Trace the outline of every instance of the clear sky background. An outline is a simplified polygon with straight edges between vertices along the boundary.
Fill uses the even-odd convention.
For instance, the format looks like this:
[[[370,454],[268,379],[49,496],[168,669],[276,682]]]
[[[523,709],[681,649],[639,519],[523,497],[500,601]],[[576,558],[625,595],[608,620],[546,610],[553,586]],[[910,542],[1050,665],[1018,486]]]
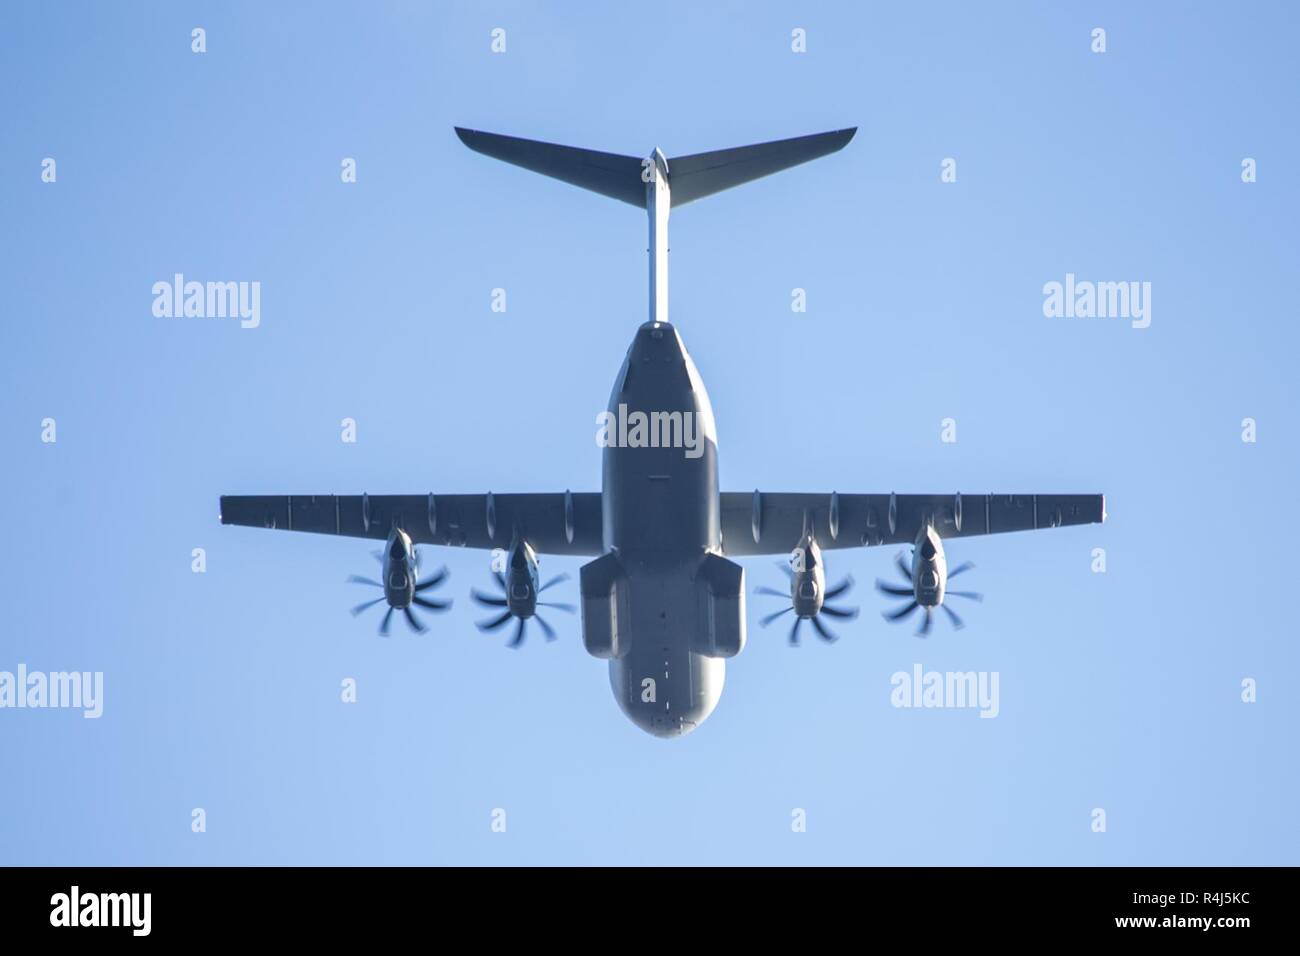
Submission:
[[[0,863],[492,863],[1297,864],[1297,655],[1291,517],[1297,507],[1297,15],[1288,3],[1007,4],[581,3],[6,3],[0,13],[0,253],[5,307],[0,332],[0,501],[5,502],[0,669],[104,671],[104,714],[0,710]],[[988,595],[957,634],[940,619],[928,642],[881,620],[872,579],[890,573],[893,548],[834,553],[829,574],[854,573],[863,614],[832,647],[757,628],[770,599],[750,598],[750,646],[732,663],[719,709],[693,736],[668,742],[645,735],[618,712],[603,664],[583,652],[577,619],[553,615],[562,639],[513,652],[474,629],[468,587],[487,581],[483,553],[427,551],[426,564],[448,563],[457,607],[422,638],[346,612],[367,594],[344,578],[373,572],[372,542],[219,526],[219,494],[598,490],[595,420],[646,305],[645,216],[631,208],[472,154],[452,134],[454,124],[625,153],[676,155],[855,125],[861,130],[843,153],[677,210],[672,219],[671,313],[714,400],[724,490],[1106,493],[1107,525],[955,541],[949,558],[979,564],[965,581]],[[893,709],[889,675],[913,667],[1000,672],[1001,715]],[[262,325],[153,317],[151,285],[178,272],[194,279],[262,282]],[[1041,289],[1066,276],[1152,282],[1152,323],[1044,318]],[[767,559],[747,560],[749,587],[782,580]],[[342,158],[357,159],[358,183],[340,183]],[[344,416],[359,422],[356,445],[339,441]],[[579,560],[549,558],[542,571],[578,571]],[[1090,30],[1107,29],[1107,53],[1090,53]],[[1240,181],[1242,158],[1258,160],[1258,183]],[[489,311],[492,288],[507,289],[508,312]],[[792,288],[807,289],[808,313],[791,313]],[[939,182],[944,157],[958,160],[958,182]],[[189,50],[194,26],[207,29],[207,54]],[[492,28],[506,29],[507,53],[489,52]],[[807,29],[808,53],[790,52],[793,28]],[[57,183],[40,182],[42,158],[57,159]],[[339,702],[345,677],[358,681],[358,703]],[[958,442],[939,441],[943,418],[957,419]],[[57,444],[39,440],[44,417],[57,419]],[[507,833],[490,832],[492,808],[507,810]],[[1242,679],[1258,681],[1258,703],[1240,701]],[[1258,443],[1241,442],[1244,417],[1258,420]],[[207,549],[207,573],[190,572],[194,547]],[[190,832],[194,807],[207,810],[207,833]],[[1107,573],[1091,572],[1093,548],[1106,549]],[[793,809],[807,811],[807,833],[791,832]]]

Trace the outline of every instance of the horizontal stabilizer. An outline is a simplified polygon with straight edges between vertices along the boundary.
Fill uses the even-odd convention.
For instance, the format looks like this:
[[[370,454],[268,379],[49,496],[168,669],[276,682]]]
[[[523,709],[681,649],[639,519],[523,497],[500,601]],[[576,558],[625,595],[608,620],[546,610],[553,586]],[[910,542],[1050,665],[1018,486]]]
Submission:
[[[614,154],[466,129],[457,127],[455,132],[466,146],[480,153],[645,209],[647,205],[643,158]],[[673,208],[686,203],[838,151],[851,140],[857,128],[847,129],[667,159],[667,170]]]
[[[474,151],[642,208],[646,206],[645,184],[641,179],[642,160],[638,158],[465,129],[457,127],[456,132],[463,143]]]
[[[835,152],[843,148],[854,136],[856,127],[841,130],[668,159],[672,206],[676,207],[695,200]]]

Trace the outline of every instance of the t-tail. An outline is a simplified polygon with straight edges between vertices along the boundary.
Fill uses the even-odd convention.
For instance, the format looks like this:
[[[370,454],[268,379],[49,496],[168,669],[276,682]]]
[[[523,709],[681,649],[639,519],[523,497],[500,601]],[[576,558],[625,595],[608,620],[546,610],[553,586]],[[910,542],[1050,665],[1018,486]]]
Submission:
[[[852,139],[857,127],[668,159],[658,148],[645,159],[465,129],[455,128],[460,139],[472,150],[647,210],[649,227],[649,314],[652,322],[667,322],[667,224],[670,209],[838,151]]]

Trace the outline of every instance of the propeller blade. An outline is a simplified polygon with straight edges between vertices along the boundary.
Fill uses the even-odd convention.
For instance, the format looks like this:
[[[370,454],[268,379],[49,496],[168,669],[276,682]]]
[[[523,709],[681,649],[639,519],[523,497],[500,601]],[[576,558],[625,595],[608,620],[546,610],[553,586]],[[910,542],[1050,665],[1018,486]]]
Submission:
[[[508,606],[508,601],[503,597],[498,597],[485,594],[475,589],[471,589],[471,596],[474,601],[484,607],[504,607]]]
[[[917,635],[921,637],[927,637],[930,631],[932,623],[932,617],[933,609],[930,607],[926,607],[923,622],[917,632]]]
[[[882,616],[892,622],[896,622],[907,616],[919,606],[917,601],[913,600],[901,609],[891,613],[882,612]]]
[[[788,578],[792,578],[794,575],[794,571],[787,562],[779,561],[775,562],[775,564]]]
[[[910,597],[914,596],[914,589],[910,587],[905,588],[888,584],[878,579],[876,581],[876,588],[879,592],[900,597]]]
[[[523,618],[519,618],[515,633],[508,646],[513,649],[518,649],[521,645],[525,636],[527,620]]]
[[[948,580],[976,567],[973,562],[968,561],[961,564],[956,568],[948,572]]]
[[[815,616],[810,619],[812,624],[820,638],[829,644],[837,640],[837,636],[832,632],[820,621],[819,616]]]
[[[449,575],[448,569],[444,566],[424,581],[418,582],[415,588],[416,593],[427,589],[435,587],[445,581]]]
[[[348,583],[359,583],[381,588],[384,586],[381,583],[370,578],[357,575],[350,575],[347,580]]]
[[[839,619],[856,619],[859,613],[859,608],[856,607],[845,609],[833,607],[823,604],[821,611],[831,617]]]
[[[546,640],[549,641],[554,641],[557,637],[555,630],[545,619],[538,615],[535,615],[535,618],[542,629]]]
[[[385,600],[385,597],[382,596],[373,600],[362,603],[351,609],[351,613],[354,617],[357,616],[370,607]]]
[[[854,580],[852,575],[848,575],[840,582],[825,593],[824,600],[832,600],[840,596],[850,590],[854,585]]]
[[[380,624],[378,633],[384,637],[388,637],[392,615],[395,610],[391,605],[387,610],[382,619]]]
[[[796,617],[791,629],[789,633],[788,642],[791,646],[799,646],[799,631],[805,618],[800,617]]]
[[[417,633],[424,633],[427,629],[415,616],[409,606],[403,609],[405,616],[410,627]]]
[[[784,608],[776,612],[769,614],[760,620],[760,626],[765,627],[769,626],[775,619],[785,614],[794,610],[792,605]]]
[[[912,571],[908,563],[905,562],[904,555],[900,552],[896,557],[896,565],[900,572],[903,578],[910,582],[912,581],[913,577]]]
[[[554,586],[569,580],[570,575],[566,573],[561,573],[548,581],[538,589],[538,594]]]
[[[945,604],[940,606],[947,614],[955,630],[959,630],[964,627],[964,623],[960,616]]]
[[[755,589],[754,593],[760,595],[766,595],[779,597],[785,599],[789,599],[790,595],[789,591],[782,591],[766,586],[762,586]]]
[[[412,599],[413,603],[429,610],[437,612],[442,612],[451,608],[453,603],[451,600],[431,600],[415,595]]]
[[[489,632],[499,630],[513,615],[508,609],[498,617],[487,621],[480,622],[476,622],[476,627],[482,632]]]
[[[492,574],[502,593],[505,594],[507,590],[506,582],[503,574],[499,571],[493,571]]]
[[[543,602],[539,601],[537,606],[553,608],[568,613],[573,613],[577,610],[574,605],[556,602]]]
[[[978,592],[960,591],[946,591],[946,596],[957,596],[973,600],[982,603],[984,595]]]

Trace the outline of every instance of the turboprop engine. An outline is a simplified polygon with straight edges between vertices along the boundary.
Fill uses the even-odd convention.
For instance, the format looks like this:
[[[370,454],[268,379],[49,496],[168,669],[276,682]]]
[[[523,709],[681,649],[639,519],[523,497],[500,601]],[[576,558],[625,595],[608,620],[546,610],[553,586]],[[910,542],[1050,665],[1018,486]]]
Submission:
[[[412,604],[434,612],[442,612],[451,608],[452,602],[430,599],[421,593],[440,585],[449,575],[444,566],[426,580],[417,582],[419,557],[409,535],[396,526],[390,533],[384,550],[375,554],[381,563],[382,582],[356,575],[349,576],[349,582],[383,588],[383,596],[358,605],[350,612],[355,616],[384,600],[389,606],[380,622],[379,634],[387,638],[393,612],[398,610],[402,611],[411,629],[419,634],[428,629],[413,613]]]
[[[517,621],[515,632],[508,646],[517,649],[525,640],[528,620],[535,619],[542,629],[547,641],[554,641],[557,636],[553,627],[536,612],[539,607],[548,607],[572,613],[576,610],[572,605],[541,600],[540,595],[550,588],[569,579],[567,574],[560,574],[540,585],[539,564],[536,553],[524,538],[516,534],[506,555],[505,570],[493,570],[493,579],[501,593],[494,595],[472,590],[472,597],[480,606],[500,610],[499,616],[476,623],[480,631],[491,632],[501,629],[513,618]]]
[[[933,526],[927,523],[920,531],[912,551],[910,566],[903,554],[896,555],[896,565],[907,587],[889,584],[877,579],[876,586],[881,593],[911,599],[907,605],[890,612],[882,612],[887,621],[900,622],[918,609],[923,610],[924,618],[917,632],[918,636],[927,637],[931,628],[933,611],[941,607],[957,630],[965,626],[962,618],[944,603],[946,596],[957,596],[982,602],[983,595],[976,592],[947,590],[948,580],[973,568],[974,563],[966,562],[949,571],[941,538]]]
[[[810,621],[818,636],[830,643],[838,638],[820,619],[820,614],[839,619],[854,619],[858,613],[858,608],[842,608],[831,606],[826,603],[847,593],[853,587],[853,577],[847,576],[827,591],[822,553],[812,532],[806,530],[793,552],[789,563],[778,562],[778,567],[789,577],[789,591],[785,592],[766,586],[756,588],[756,593],[790,599],[790,605],[759,620],[760,626],[766,627],[779,617],[792,610],[796,615],[789,634],[789,645],[798,646],[799,632],[804,621]]]

